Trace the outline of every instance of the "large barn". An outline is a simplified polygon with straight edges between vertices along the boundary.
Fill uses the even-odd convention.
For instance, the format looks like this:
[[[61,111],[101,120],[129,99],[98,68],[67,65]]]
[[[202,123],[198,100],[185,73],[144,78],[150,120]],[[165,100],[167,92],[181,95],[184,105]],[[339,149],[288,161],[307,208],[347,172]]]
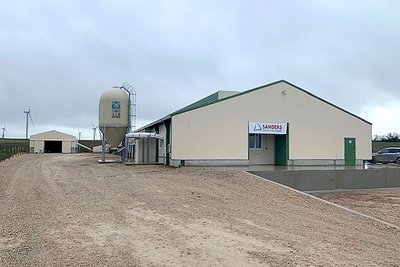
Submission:
[[[371,158],[371,150],[372,124],[365,120],[347,111],[324,100],[301,88],[283,80],[242,92],[219,91],[137,130],[137,132],[150,132],[159,134],[164,139],[136,139],[135,160],[143,162],[155,162],[175,166],[260,165],[346,165],[350,166],[359,165]]]
[[[58,131],[53,130],[33,135],[31,135],[30,140],[30,149],[31,153],[75,153],[78,142],[76,137],[71,135],[66,134]]]

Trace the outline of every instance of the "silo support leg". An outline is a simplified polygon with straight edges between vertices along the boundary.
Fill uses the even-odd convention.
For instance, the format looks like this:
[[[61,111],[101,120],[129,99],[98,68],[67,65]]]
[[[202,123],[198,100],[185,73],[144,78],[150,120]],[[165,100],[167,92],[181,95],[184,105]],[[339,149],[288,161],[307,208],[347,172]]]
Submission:
[[[103,128],[102,139],[102,162],[105,162],[105,149],[106,147],[105,136],[104,132],[105,134],[105,127]]]

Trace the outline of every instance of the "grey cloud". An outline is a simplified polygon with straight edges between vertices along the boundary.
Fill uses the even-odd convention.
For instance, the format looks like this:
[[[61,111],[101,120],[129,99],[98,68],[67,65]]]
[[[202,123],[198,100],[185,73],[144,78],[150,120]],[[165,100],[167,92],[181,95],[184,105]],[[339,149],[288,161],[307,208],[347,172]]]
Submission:
[[[126,80],[136,87],[138,96],[138,120],[145,121],[154,120],[219,89],[234,90],[244,90],[277,80],[286,79],[356,114],[367,105],[391,99],[399,99],[397,86],[400,82],[400,71],[397,66],[400,20],[396,13],[400,6],[397,1],[335,1],[173,1],[76,1],[58,2],[42,1],[3,1],[0,7],[0,94],[0,123],[15,124],[13,136],[21,135],[17,121],[23,121],[23,110],[31,105],[38,129],[43,125],[76,128],[89,127],[89,121],[97,121],[98,100],[102,92],[113,85],[120,85]]]

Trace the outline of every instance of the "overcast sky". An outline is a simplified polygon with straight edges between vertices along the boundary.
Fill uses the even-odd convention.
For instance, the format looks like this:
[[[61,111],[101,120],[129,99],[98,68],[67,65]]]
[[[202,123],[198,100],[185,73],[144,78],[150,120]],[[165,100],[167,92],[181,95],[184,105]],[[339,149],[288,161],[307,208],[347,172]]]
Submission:
[[[78,131],[83,131],[81,139],[92,139],[91,122],[98,125],[98,104],[101,93],[113,86],[128,82],[137,89],[137,127],[146,124],[218,90],[233,90],[242,91],[282,79],[286,80],[373,123],[373,134],[400,133],[400,15],[400,1],[305,0],[301,1],[264,0],[232,1],[203,0],[127,1],[108,1],[0,0],[0,127],[7,127],[6,137],[25,137],[25,111],[30,106],[35,126],[30,127],[30,134],[54,129],[78,136]]]

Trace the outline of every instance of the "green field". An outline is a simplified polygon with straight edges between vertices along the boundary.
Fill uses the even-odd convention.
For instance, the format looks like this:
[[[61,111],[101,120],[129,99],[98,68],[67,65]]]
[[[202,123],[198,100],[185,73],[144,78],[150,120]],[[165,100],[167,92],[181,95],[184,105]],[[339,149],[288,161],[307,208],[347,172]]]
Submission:
[[[2,161],[16,154],[22,153],[29,152],[29,140],[25,139],[0,139],[0,161]]]

